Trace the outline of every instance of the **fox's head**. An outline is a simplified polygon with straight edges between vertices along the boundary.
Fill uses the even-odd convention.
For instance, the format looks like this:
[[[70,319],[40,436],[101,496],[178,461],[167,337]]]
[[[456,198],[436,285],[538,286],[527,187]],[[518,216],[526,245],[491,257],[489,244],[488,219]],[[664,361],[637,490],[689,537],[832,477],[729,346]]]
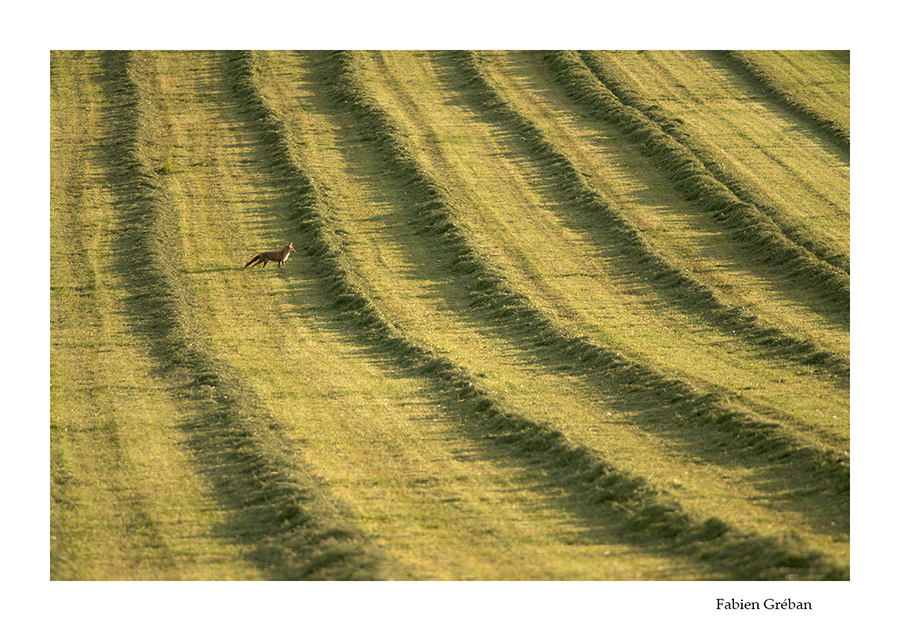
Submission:
[[[296,251],[292,246],[292,242],[290,243],[289,243],[287,247],[288,247],[289,251],[293,252],[297,252]]]

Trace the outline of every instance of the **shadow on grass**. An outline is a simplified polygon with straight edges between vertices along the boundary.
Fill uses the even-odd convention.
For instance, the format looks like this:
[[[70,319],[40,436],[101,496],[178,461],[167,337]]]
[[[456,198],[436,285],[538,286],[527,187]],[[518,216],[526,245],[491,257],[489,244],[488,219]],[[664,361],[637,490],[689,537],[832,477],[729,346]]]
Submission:
[[[253,390],[240,377],[238,371],[213,356],[199,326],[192,319],[187,291],[178,278],[184,272],[176,270],[165,254],[173,250],[171,233],[175,218],[165,192],[145,155],[154,115],[143,89],[143,60],[130,53],[110,52],[103,54],[106,96],[115,114],[107,118],[109,140],[104,161],[122,225],[116,249],[127,255],[116,258],[117,271],[131,292],[125,301],[135,333],[146,342],[158,366],[156,376],[165,383],[174,385],[173,396],[183,399],[193,421],[182,426],[186,447],[214,490],[215,498],[230,518],[220,534],[250,550],[248,557],[271,579],[377,579],[405,577],[405,572],[349,520],[321,489],[289,445],[279,424]],[[243,271],[229,267],[195,272],[201,275]]]

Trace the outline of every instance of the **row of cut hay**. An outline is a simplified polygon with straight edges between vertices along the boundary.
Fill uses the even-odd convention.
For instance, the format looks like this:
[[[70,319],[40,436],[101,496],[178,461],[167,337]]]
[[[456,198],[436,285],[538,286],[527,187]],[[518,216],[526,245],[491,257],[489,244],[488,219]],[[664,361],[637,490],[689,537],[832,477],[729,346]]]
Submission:
[[[813,104],[798,98],[782,85],[778,78],[764,65],[759,63],[748,57],[740,51],[722,51],[721,56],[730,63],[735,70],[740,72],[761,86],[763,90],[770,94],[797,114],[823,131],[832,139],[834,143],[846,151],[850,152],[850,130],[844,124],[822,113]]]
[[[788,459],[822,485],[849,493],[849,462],[846,454],[807,445],[778,424],[731,406],[719,394],[704,394],[692,385],[660,373],[644,364],[629,359],[613,349],[605,348],[584,337],[574,335],[558,326],[512,286],[478,249],[456,218],[460,214],[449,194],[444,193],[440,182],[419,164],[403,133],[369,93],[356,71],[353,53],[339,53],[334,58],[337,62],[331,74],[338,87],[333,96],[335,101],[349,108],[363,123],[380,151],[387,169],[395,172],[414,200],[419,198],[418,213],[426,233],[436,237],[443,250],[451,254],[451,268],[456,278],[467,283],[474,297],[472,305],[485,311],[492,319],[518,331],[543,349],[552,349],[558,359],[578,365],[581,373],[621,395],[633,394],[649,399],[669,410],[673,417],[682,417],[677,423],[692,427],[705,423],[717,434],[713,440],[726,440],[736,454],[755,454],[767,460],[779,462]],[[468,80],[476,87],[486,79],[482,73],[472,73]],[[499,103],[497,91],[485,89],[482,93],[487,98]],[[459,52],[460,57],[473,59],[478,56]],[[566,159],[561,155],[558,160],[561,165]]]
[[[769,206],[756,186],[748,182],[736,169],[730,168],[709,156],[707,149],[689,135],[682,132],[678,121],[667,116],[660,107],[647,101],[635,88],[623,74],[603,61],[594,51],[582,51],[578,54],[583,62],[591,71],[623,104],[636,108],[693,153],[710,173],[743,201],[754,206],[768,216],[782,231],[786,237],[818,258],[850,274],[849,254],[824,243],[803,224],[786,216],[781,212]]]
[[[402,349],[406,343],[405,338],[382,314],[370,296],[369,290],[347,262],[341,237],[334,228],[335,221],[318,182],[310,176],[300,148],[303,139],[297,139],[285,124],[275,104],[271,104],[261,89],[264,76],[258,54],[252,50],[234,54],[230,62],[235,92],[244,109],[256,122],[254,126],[259,133],[270,162],[270,170],[279,176],[281,186],[289,195],[292,209],[290,219],[296,222],[302,238],[294,240],[315,263],[317,273],[324,278],[326,294],[332,297],[332,306],[341,316],[359,325],[367,338]]]
[[[485,70],[478,54],[474,52],[460,52],[453,55],[472,89],[476,92],[478,104],[496,114],[528,144],[530,149],[551,171],[561,193],[567,200],[595,217],[605,236],[615,239],[627,265],[668,297],[666,303],[703,318],[726,333],[740,335],[741,339],[756,346],[769,355],[828,372],[843,382],[849,381],[849,362],[836,354],[824,351],[811,341],[795,338],[730,304],[689,272],[670,263],[614,203],[604,197],[569,159],[565,152],[543,133],[538,126],[502,97]]]
[[[756,207],[741,200],[713,175],[691,151],[679,143],[661,127],[635,108],[625,104],[612,93],[584,63],[576,53],[569,51],[554,51],[546,54],[546,60],[557,80],[573,99],[585,106],[593,115],[618,126],[637,147],[667,174],[675,189],[726,229],[737,243],[745,247],[749,253],[793,281],[801,283],[815,292],[824,304],[845,317],[849,316],[850,290],[850,276],[839,268],[819,259],[786,237],[778,226]]]
[[[682,382],[658,373],[643,365],[626,359],[618,353],[554,328],[536,309],[528,312],[517,311],[526,328],[541,330],[541,345],[555,347],[582,364],[593,378],[604,381],[619,392],[650,398],[677,416],[683,414],[687,420],[675,422],[690,428],[706,421],[710,429],[725,432],[737,447],[746,449],[775,461],[795,458],[797,463],[805,461],[811,476],[821,475],[822,488],[836,488],[841,493],[849,493],[849,460],[845,454],[803,446],[781,427],[731,407],[718,395],[701,393]],[[689,301],[703,302],[706,289],[681,270],[670,266],[654,252],[638,230],[587,184],[581,174],[539,129],[504,100],[484,69],[477,53],[461,52],[454,54],[480,105],[499,115],[514,127],[516,134],[530,142],[533,151],[562,173],[559,177],[571,187],[570,195],[603,219],[604,231],[617,235],[623,248],[635,262],[636,268],[668,286],[689,292]],[[768,330],[762,329],[758,341],[791,349],[795,342],[775,331],[767,338]],[[806,357],[809,363],[823,362],[840,373],[843,369],[830,356],[823,353]],[[486,303],[500,317],[512,309],[501,301],[507,291],[505,283],[500,299]],[[738,313],[732,325],[744,325]],[[710,300],[706,306],[713,311],[718,305]],[[727,315],[729,307],[721,307]]]
[[[468,370],[408,338],[384,316],[347,259],[333,223],[333,216],[317,183],[307,175],[299,143],[280,117],[276,104],[269,104],[258,89],[259,78],[252,53],[237,59],[241,95],[250,112],[275,140],[270,156],[295,185],[296,220],[303,231],[309,254],[318,260],[321,272],[329,279],[336,306],[357,326],[362,336],[392,358],[399,366],[429,376],[456,401],[464,418],[470,419],[475,435],[488,437],[514,457],[543,467],[562,489],[576,497],[581,510],[590,515],[605,508],[617,508],[627,534],[643,541],[666,542],[676,551],[701,557],[737,578],[774,578],[799,575],[811,578],[846,578],[846,568],[815,552],[788,541],[739,532],[716,518],[699,523],[666,495],[650,487],[642,478],[616,469],[599,454],[574,443],[550,425],[507,411]],[[385,168],[417,203],[423,230],[440,242],[442,250],[456,252],[451,272],[464,277],[481,299],[481,307],[499,320],[518,322],[523,332],[538,336],[559,355],[582,362],[583,372],[602,374],[624,390],[653,391],[656,398],[690,416],[689,422],[725,428],[733,436],[728,445],[743,441],[743,449],[762,451],[775,458],[807,463],[817,481],[839,489],[847,485],[847,463],[798,445],[770,424],[756,423],[722,406],[720,401],[692,393],[687,385],[657,375],[583,339],[574,339],[557,329],[492,271],[456,224],[452,203],[439,182],[423,169],[402,132],[368,92],[358,73],[354,52],[332,53],[320,71],[334,105],[351,113],[383,157]],[[742,439],[733,435],[736,427],[745,435]]]
[[[166,190],[165,177],[158,172],[149,149],[156,143],[151,133],[154,126],[153,94],[148,82],[152,72],[149,61],[139,53],[105,53],[111,91],[120,111],[114,135],[121,160],[117,183],[118,204],[129,234],[123,236],[121,247],[130,254],[119,270],[131,292],[128,306],[139,334],[147,340],[162,371],[183,384],[183,394],[196,412],[195,421],[184,428],[187,444],[215,490],[217,500],[234,516],[227,528],[251,549],[250,558],[273,579],[372,579],[390,577],[390,560],[337,510],[290,451],[283,430],[256,393],[234,368],[213,355],[194,314],[189,296],[171,252],[176,249],[172,233],[178,218]]]

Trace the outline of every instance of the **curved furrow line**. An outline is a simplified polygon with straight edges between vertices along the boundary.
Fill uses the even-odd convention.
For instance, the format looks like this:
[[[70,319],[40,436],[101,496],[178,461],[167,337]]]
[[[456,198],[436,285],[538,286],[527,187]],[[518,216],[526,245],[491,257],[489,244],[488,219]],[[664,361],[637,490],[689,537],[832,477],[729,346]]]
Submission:
[[[847,439],[815,428],[786,410],[799,410],[791,381],[805,373],[780,361],[769,362],[738,336],[708,327],[695,315],[684,315],[656,292],[645,271],[622,260],[618,243],[596,228],[593,214],[582,213],[581,199],[566,200],[567,193],[554,184],[559,174],[554,166],[544,166],[519,129],[509,126],[498,114],[477,107],[477,97],[447,53],[416,56],[419,62],[397,53],[360,54],[361,69],[371,89],[420,151],[424,165],[453,191],[460,226],[469,233],[473,246],[490,253],[490,262],[512,284],[572,336],[582,334],[664,374],[677,375],[703,390],[724,393],[734,405],[753,410],[817,442],[822,438],[833,448],[844,450]],[[612,133],[605,124],[576,122],[582,117],[565,114],[572,102],[557,89],[531,54],[481,53],[502,94],[580,164],[579,169],[600,173],[616,159],[590,160],[586,154],[607,152],[624,143],[621,139],[595,148],[591,141],[594,135]],[[756,367],[750,383],[770,384],[750,393],[720,377],[743,365]],[[842,384],[816,377],[825,391],[839,393]],[[423,259],[423,255],[410,252],[409,265]],[[467,130],[470,138],[461,142],[458,130]],[[775,390],[784,394],[773,407]],[[417,219],[403,218],[403,224],[420,223]],[[806,401],[816,408],[818,399],[810,398]],[[842,418],[830,414],[820,420]],[[631,160],[643,160],[630,151]],[[642,163],[642,172],[653,167]]]
[[[188,446],[208,475],[218,500],[237,516],[231,527],[252,550],[251,559],[274,579],[376,579],[404,576],[395,563],[345,518],[318,486],[284,436],[284,429],[252,388],[241,377],[238,371],[209,352],[200,321],[192,313],[191,299],[169,254],[173,250],[176,219],[168,198],[164,176],[150,161],[155,116],[150,66],[138,53],[108,53],[106,62],[123,115],[118,122],[115,137],[122,166],[117,183],[122,214],[132,227],[122,238],[121,248],[134,254],[119,270],[134,291],[128,302],[137,334],[147,339],[161,370],[183,382],[183,397],[199,411],[199,419],[184,429]]]
[[[500,109],[509,120],[515,124],[516,134],[523,136],[529,136],[535,151],[540,154],[546,154],[547,158],[560,168],[564,168],[569,180],[578,182],[582,176],[571,165],[561,153],[546,140],[538,129],[515,112],[507,109],[495,90],[490,87],[485,76],[480,69],[475,68],[469,73],[470,80],[480,85],[482,96],[494,111]],[[631,240],[631,245],[622,245],[627,248],[631,247],[638,251],[636,256],[644,257],[637,260],[653,268],[657,259],[651,250],[648,254],[641,246],[641,234],[619,215],[612,215],[613,225],[610,229],[620,231]],[[590,198],[591,191],[585,186],[578,186],[579,200]],[[472,63],[473,54],[459,53],[465,57],[464,64]],[[595,207],[600,207],[604,200],[594,200]],[[676,269],[671,272],[677,276],[681,272]],[[664,274],[672,269],[669,268],[659,273]],[[497,304],[504,304],[504,299],[500,299]],[[817,356],[812,362],[820,361]]]
[[[54,51],[51,63],[51,146],[51,480],[51,580],[177,580],[254,579],[262,575],[242,556],[243,546],[221,535],[229,509],[211,501],[210,486],[185,448],[181,425],[198,416],[169,374],[160,374],[144,338],[134,335],[134,314],[127,313],[122,302],[133,291],[122,261],[131,255],[120,235],[129,230],[133,217],[121,217],[130,183],[118,189],[123,150],[113,139],[123,118],[115,73],[103,52]]]
[[[518,292],[470,239],[458,223],[452,197],[436,179],[419,164],[404,135],[370,95],[356,73],[352,53],[334,55],[335,99],[349,106],[365,122],[389,169],[415,193],[412,197],[423,200],[417,207],[425,231],[440,239],[443,246],[455,259],[450,267],[460,277],[466,279],[474,296],[471,306],[487,311],[492,317],[529,337],[538,349],[552,349],[562,359],[576,362],[586,377],[626,396],[630,392],[658,400],[661,406],[690,419],[691,427],[703,422],[713,429],[723,431],[738,450],[774,461],[787,459],[816,479],[841,493],[849,492],[849,454],[808,445],[778,424],[730,406],[720,394],[702,392],[699,388],[627,358],[617,351],[597,344],[585,337],[573,335],[549,318],[524,295]]]
[[[622,103],[575,53],[564,51],[547,53],[547,62],[574,99],[603,119],[618,125],[635,144],[662,169],[668,174],[674,186],[689,201],[695,202],[731,233],[735,240],[757,253],[761,261],[816,290],[822,302],[846,317],[849,313],[850,291],[849,275],[839,268],[818,258],[786,237],[780,227],[753,205],[743,202],[713,176],[690,150],[679,143],[661,127],[634,108]]]
[[[64,362],[73,358],[72,349],[66,348],[64,337],[73,335],[71,330],[75,321],[99,330],[102,324],[99,304],[104,299],[103,290],[95,264],[96,238],[87,238],[85,209],[80,207],[80,196],[86,185],[86,160],[65,161],[71,171],[54,170],[51,174],[51,188],[55,187],[55,179],[66,183],[67,191],[65,198],[75,200],[70,207],[51,210],[51,239],[55,241],[57,233],[65,235],[69,246],[69,264],[63,272],[55,270],[51,284],[51,295],[59,291],[54,285],[64,273],[72,276],[67,285],[80,287],[77,310],[60,310],[51,300],[51,390],[61,387],[54,360]],[[50,502],[51,555],[50,578],[84,580],[74,559],[70,559],[73,536],[67,527],[77,506],[75,487],[80,483],[69,470],[64,443],[69,437],[57,438],[58,431],[56,405],[51,401],[51,469]],[[116,480],[110,489],[93,490],[95,503],[100,497],[108,495],[112,497],[109,503],[119,507],[119,516],[125,530],[139,534],[144,546],[165,549],[166,543],[159,535],[157,526],[151,518],[139,491],[128,479],[128,473],[105,476]],[[121,429],[117,418],[98,408],[89,414],[94,418],[91,429],[109,449],[96,460],[113,462],[116,473],[128,470],[129,455],[122,445]],[[88,373],[91,390],[103,383],[99,369],[92,363],[85,362],[84,372]],[[62,89],[56,83],[60,65],[70,61],[59,55],[51,58],[51,88]],[[51,153],[62,150],[51,145]],[[66,433],[70,422],[65,422]],[[74,117],[67,122],[75,124]],[[71,400],[68,405],[77,406]]]
[[[623,104],[633,107],[657,124],[678,142],[688,148],[717,179],[727,186],[736,197],[760,210],[779,226],[786,237],[822,260],[850,274],[849,254],[823,241],[802,222],[787,216],[769,203],[755,185],[733,169],[712,157],[703,145],[688,134],[683,132],[681,123],[666,114],[661,108],[650,103],[643,94],[613,67],[593,51],[580,51],[580,57],[583,62]],[[735,61],[722,62],[739,74]]]
[[[477,91],[480,104],[496,113],[526,141],[537,156],[554,171],[557,185],[565,197],[599,219],[604,233],[613,237],[618,244],[632,272],[645,277],[665,295],[667,304],[676,306],[688,313],[700,316],[728,335],[736,334],[744,341],[755,345],[770,356],[824,369],[844,383],[849,380],[849,361],[833,352],[825,351],[812,341],[795,337],[766,322],[761,318],[729,303],[689,272],[669,262],[613,202],[606,198],[591,184],[560,148],[555,145],[537,126],[503,98],[492,81],[477,53],[463,52],[456,55],[459,65]]]
[[[705,353],[718,345],[709,338],[718,334],[689,311],[671,307],[677,298],[657,290],[653,272],[619,254],[626,248],[617,237],[618,227],[596,219],[601,216],[580,182],[596,173],[589,183],[611,188],[623,211],[633,212],[643,202],[622,194],[622,178],[635,178],[637,190],[649,184],[640,175],[650,170],[653,186],[668,186],[650,163],[634,152],[610,125],[592,121],[555,86],[535,54],[478,53],[479,63],[491,84],[489,91],[469,74],[451,72],[445,81],[444,90],[469,82],[460,93],[470,104],[489,100],[481,115],[470,120],[484,122],[482,134],[497,135],[496,148],[481,148],[485,163],[475,159],[479,190],[504,188],[506,181],[521,180],[515,174],[505,177],[502,170],[522,165],[535,192],[521,196],[528,214],[517,219],[517,202],[496,196],[465,194],[465,166],[460,167],[460,151],[454,146],[445,149],[447,164],[442,166],[452,177],[474,239],[492,248],[492,254],[517,286],[549,314],[564,322],[570,334],[579,331],[601,344],[616,349],[661,372],[701,386],[700,390],[726,392],[732,405],[744,406],[794,429],[801,428],[785,410],[796,403],[795,387],[785,385],[783,361],[765,361],[777,353],[760,353],[744,337],[720,326],[720,333],[730,338],[721,361]],[[774,407],[752,392],[744,393],[718,378],[743,363],[744,352],[752,355],[769,382],[758,393],[784,389],[785,396]],[[654,230],[654,245],[679,262],[680,270],[687,259],[672,243],[685,228],[680,220]],[[423,132],[423,137],[452,137],[452,127],[442,122],[447,115],[422,116],[423,124],[436,127]],[[822,382],[831,393],[846,392],[846,378],[828,376]],[[822,319],[814,317],[801,328],[800,339],[815,334],[814,325]],[[423,95],[418,109],[430,112],[436,91]],[[401,89],[396,101],[414,101],[417,94]],[[769,313],[769,305],[757,311],[745,301],[742,313]],[[586,277],[577,283],[566,277],[568,271],[580,271]],[[696,212],[700,229],[719,232]],[[684,204],[667,193],[676,215]],[[715,244],[705,241],[693,251],[709,250]],[[534,264],[542,270],[536,279],[528,270]],[[386,70],[372,68],[372,76],[387,76]],[[447,55],[441,55],[434,63],[448,65]],[[667,343],[667,335],[677,330],[682,334]],[[844,451],[847,440],[830,445]],[[502,162],[491,158],[492,152],[507,157]],[[494,182],[482,174],[497,170]],[[639,300],[629,296],[636,282]],[[618,161],[624,161],[629,168],[618,170]],[[628,336],[629,330],[643,331],[636,337]],[[684,351],[687,362],[674,361]],[[719,255],[726,266],[733,259]],[[696,355],[687,350],[699,344]],[[741,257],[732,247],[730,257]],[[746,282],[739,274],[734,282]],[[763,291],[755,299],[767,299]]]
[[[348,268],[357,273],[388,321],[397,323],[405,336],[420,348],[441,349],[439,354],[478,377],[478,385],[505,409],[562,431],[570,442],[596,452],[617,469],[637,473],[674,497],[699,521],[728,514],[726,521],[742,532],[761,532],[773,515],[739,499],[733,511],[697,502],[696,488],[703,495],[723,480],[710,471],[720,471],[726,479],[739,468],[746,491],[724,483],[722,491],[732,498],[768,495],[773,487],[760,483],[760,475],[780,488],[788,488],[774,467],[719,462],[723,454],[707,450],[688,457],[694,462],[704,456],[713,467],[687,465],[691,474],[671,463],[686,463],[685,454],[661,436],[653,437],[635,427],[627,429],[614,419],[632,415],[611,401],[615,395],[603,396],[568,369],[554,370],[548,366],[559,364],[558,353],[542,353],[521,340],[521,335],[495,323],[492,313],[468,309],[470,294],[465,283],[455,282],[446,262],[455,258],[437,239],[424,236],[413,204],[418,195],[384,171],[385,159],[371,141],[371,125],[352,120],[340,99],[329,100],[320,86],[323,80],[334,78],[321,54],[260,53],[263,91],[298,144],[307,174],[316,181],[328,206],[335,210],[328,217],[346,255]],[[427,104],[446,88],[443,79],[456,83],[456,74],[439,56],[393,53],[386,56],[401,66],[396,68],[379,53],[358,55],[363,81],[380,104],[405,129],[418,157],[431,161],[450,187],[465,186],[446,172],[446,149],[430,142],[446,134],[432,125],[403,86],[426,90],[420,96]],[[844,556],[829,538],[841,536],[840,516],[809,509],[809,502],[786,497],[793,523],[801,532],[812,526],[813,547],[839,559]],[[500,466],[520,468],[521,460],[483,439],[483,425],[459,411],[453,433],[492,454]],[[590,506],[581,521],[589,532],[610,532],[610,516],[591,517]],[[623,453],[650,453],[636,470]],[[540,480],[546,480],[548,472],[541,464],[526,468]],[[690,479],[688,487],[671,488],[670,481],[683,475]],[[435,80],[438,67],[442,80],[426,89],[421,85]],[[589,501],[573,492],[571,499],[577,505]],[[481,135],[483,131],[469,128],[469,133]],[[448,101],[461,104],[458,94]],[[474,162],[481,153],[468,153]],[[431,112],[441,119],[447,112]]]
[[[850,152],[850,130],[845,125],[821,112],[811,104],[797,98],[781,86],[777,80],[763,67],[740,51],[720,51],[720,56],[731,63],[736,72],[740,72],[751,78],[761,86],[763,90],[770,94],[795,112],[801,117],[817,126],[829,135],[835,143]]]
[[[545,424],[508,411],[467,369],[412,341],[401,328],[387,318],[355,272],[344,251],[340,234],[335,231],[325,194],[305,170],[300,140],[293,137],[274,104],[269,103],[259,91],[256,58],[251,52],[235,59],[239,93],[271,141],[272,158],[288,184],[293,183],[296,217],[310,256],[317,258],[330,283],[335,306],[357,325],[364,337],[402,367],[432,377],[444,389],[452,392],[464,414],[479,425],[478,434],[510,448],[510,455],[542,465],[562,488],[600,506],[617,506],[634,536],[667,540],[674,550],[698,556],[738,576],[785,576],[799,573],[789,566],[802,566],[802,574],[833,578],[845,578],[847,569],[815,552],[799,551],[785,542],[753,534],[740,533],[715,518],[699,523],[678,505],[634,475],[615,469],[601,455],[571,442],[563,433]],[[530,317],[522,326],[550,338],[544,341],[570,357],[583,356],[586,362],[598,366],[599,351],[587,342],[562,337],[520,298],[502,288],[502,280],[485,272],[485,267],[466,246],[466,240],[448,215],[448,198],[440,185],[421,169],[413,151],[398,137],[389,117],[365,91],[354,71],[353,53],[337,53],[330,57],[331,67],[323,70],[336,103],[344,104],[371,133],[370,140],[380,146],[386,167],[418,200],[424,226],[457,253],[453,269],[481,287],[492,314],[518,318],[527,311]],[[668,401],[681,399],[678,384],[666,380]],[[693,398],[692,412],[709,399]],[[789,451],[803,460],[802,450],[791,444]],[[627,376],[632,367],[619,362],[620,371]],[[720,414],[719,422],[727,424],[733,416]],[[814,466],[819,475],[823,467]]]

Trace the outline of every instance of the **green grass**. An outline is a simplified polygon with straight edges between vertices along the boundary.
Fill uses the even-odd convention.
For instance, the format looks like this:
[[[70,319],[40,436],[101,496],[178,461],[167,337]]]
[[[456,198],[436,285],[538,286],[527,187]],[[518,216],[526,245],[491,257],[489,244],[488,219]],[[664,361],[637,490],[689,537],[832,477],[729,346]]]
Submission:
[[[783,109],[775,102],[766,103],[764,88],[757,88],[753,80],[743,80],[743,73],[733,73],[725,80],[709,80],[717,69],[735,67],[732,62],[718,54],[662,53],[632,56],[582,52],[580,57],[590,69],[625,104],[635,107],[693,153],[711,173],[743,201],[756,207],[770,218],[788,238],[821,259],[849,273],[849,252],[846,208],[841,208],[833,220],[837,225],[829,233],[828,214],[821,210],[822,200],[804,199],[804,184],[790,173],[793,161],[821,163],[815,177],[823,181],[822,190],[832,187],[846,190],[845,180],[849,164],[845,157],[822,152],[817,155],[804,156],[814,152],[805,136],[817,136],[812,128],[783,145],[770,140],[781,133],[775,127],[792,124],[794,118],[782,116]],[[711,110],[690,110],[682,101],[664,99],[664,95],[677,90],[679,85],[701,91],[728,105]],[[657,80],[658,87],[640,89],[634,83],[646,80],[647,74],[677,55],[689,59],[692,65],[684,69],[681,76]],[[727,152],[718,146],[714,139],[740,130],[742,125],[748,130],[742,138],[736,135]],[[714,141],[703,142],[707,135]],[[803,214],[807,207],[814,212]],[[785,203],[792,198],[798,201]]]
[[[416,214],[425,218],[425,232],[439,234],[451,268],[458,272],[466,271],[477,278],[472,282],[487,292],[487,300],[494,317],[513,321],[516,328],[527,330],[543,337],[543,343],[559,347],[559,352],[597,370],[613,361],[618,386],[634,386],[634,379],[647,380],[646,384],[653,384],[657,378],[638,366],[629,367],[626,361],[612,359],[613,354],[583,342],[570,340],[558,333],[554,335],[551,325],[522,298],[499,290],[500,280],[491,278],[491,271],[479,262],[484,260],[465,244],[464,232],[453,224],[453,210],[442,208],[446,201],[440,197],[440,187],[431,181],[430,175],[410,160],[415,151],[404,145],[404,134],[385,121],[385,112],[373,109],[374,99],[357,87],[354,78],[347,79],[351,92],[340,92],[335,95],[336,102],[357,104],[359,117],[367,121],[368,129],[373,131],[379,155],[390,163],[412,193],[412,199],[428,200]],[[516,422],[510,436],[505,420],[498,428],[504,433],[503,441],[517,444],[519,435],[525,445],[521,450],[529,454],[536,450],[550,452],[561,451],[563,460],[571,460],[565,449],[551,440],[533,437],[530,432],[550,431],[559,440],[561,435],[553,430],[534,425],[524,419]],[[483,397],[473,385],[479,382],[471,376],[455,380],[463,386],[459,397],[463,399],[470,396]],[[761,443],[756,431],[748,428],[747,440],[760,446],[760,450],[776,457],[764,439]],[[487,397],[475,403],[476,411],[487,412],[490,420],[496,402]],[[371,326],[370,314],[375,310],[367,307],[367,301],[362,296],[348,304],[361,307],[368,312],[361,322],[366,326]],[[338,77],[351,72],[353,60],[347,57],[340,60],[343,65],[330,74]],[[672,383],[659,381],[659,385],[649,385],[650,389],[657,388],[660,396],[672,397]],[[838,466],[834,471],[839,477],[843,476],[838,458],[825,467]],[[405,358],[415,352],[401,345]],[[823,463],[813,453],[814,469]],[[639,390],[646,391],[649,386],[642,382]],[[740,414],[727,413],[729,418],[738,418]],[[767,430],[764,423],[758,427],[764,434]],[[801,458],[801,451],[795,451],[794,458]],[[696,404],[689,402],[688,407],[696,410]],[[451,372],[446,378],[451,381],[455,379]],[[529,430],[518,426],[522,421]],[[754,426],[746,419],[742,424]],[[846,480],[838,485],[846,488]],[[670,511],[661,511],[660,515],[667,515]],[[772,438],[772,445],[777,444],[777,439]]]
[[[733,225],[650,222],[647,209],[623,200],[618,186],[639,188],[658,158],[633,151],[642,133],[594,120],[589,97],[568,91],[564,55],[545,63],[537,54],[273,53],[118,53],[60,58],[54,86],[53,216],[51,240],[72,243],[81,264],[52,261],[53,348],[51,533],[53,578],[598,579],[846,579],[849,479],[846,418],[848,361],[828,336],[808,337],[808,315],[754,309],[740,298],[744,284],[763,297],[779,286],[728,246],[698,256],[678,241],[702,225],[724,244],[735,235]],[[82,174],[72,159],[78,120],[62,104],[96,101],[106,114],[81,122],[84,138],[117,137]],[[251,254],[291,239],[297,249],[284,269],[240,270]],[[86,70],[88,58],[99,66],[92,95],[68,93],[76,82],[63,69]],[[589,157],[596,138],[606,138],[612,164],[630,165],[614,184],[604,162]],[[807,254],[777,263],[802,278]],[[73,205],[65,191],[97,191],[105,195]],[[715,276],[711,257],[728,258],[737,270]],[[703,199],[687,199],[684,213],[709,212]],[[840,298],[816,296],[819,308],[840,310]],[[597,76],[581,65],[586,93],[597,88]],[[692,165],[705,163],[691,147],[681,145]],[[656,129],[634,109],[636,128]],[[124,383],[114,366],[129,366]]]
[[[597,115],[620,126],[635,144],[670,176],[673,186],[688,199],[694,201],[722,225],[776,269],[803,281],[805,285],[818,291],[820,298],[840,313],[849,313],[849,277],[842,270],[819,258],[791,240],[775,222],[753,205],[743,201],[715,176],[691,150],[680,143],[655,122],[618,99],[595,75],[600,69],[596,64],[589,68],[571,53],[558,53],[550,61],[573,96],[587,103]]]
[[[831,135],[837,143],[849,150],[850,140],[850,100],[849,85],[850,51],[730,51],[730,56],[745,68],[766,89]]]
[[[51,249],[51,348],[50,433],[51,495],[50,524],[51,544],[50,575],[52,580],[189,579],[256,578],[260,575],[244,562],[238,550],[214,534],[229,517],[210,498],[208,485],[199,477],[188,453],[184,451],[180,424],[190,422],[192,411],[182,407],[173,382],[161,376],[122,310],[132,288],[116,273],[121,260],[109,247],[119,245],[117,234],[128,232],[117,215],[111,166],[117,159],[102,148],[105,134],[94,126],[110,112],[103,84],[85,78],[104,74],[103,58],[96,54],[56,53],[52,117],[51,242],[67,246]],[[84,153],[85,145],[98,150]]]

